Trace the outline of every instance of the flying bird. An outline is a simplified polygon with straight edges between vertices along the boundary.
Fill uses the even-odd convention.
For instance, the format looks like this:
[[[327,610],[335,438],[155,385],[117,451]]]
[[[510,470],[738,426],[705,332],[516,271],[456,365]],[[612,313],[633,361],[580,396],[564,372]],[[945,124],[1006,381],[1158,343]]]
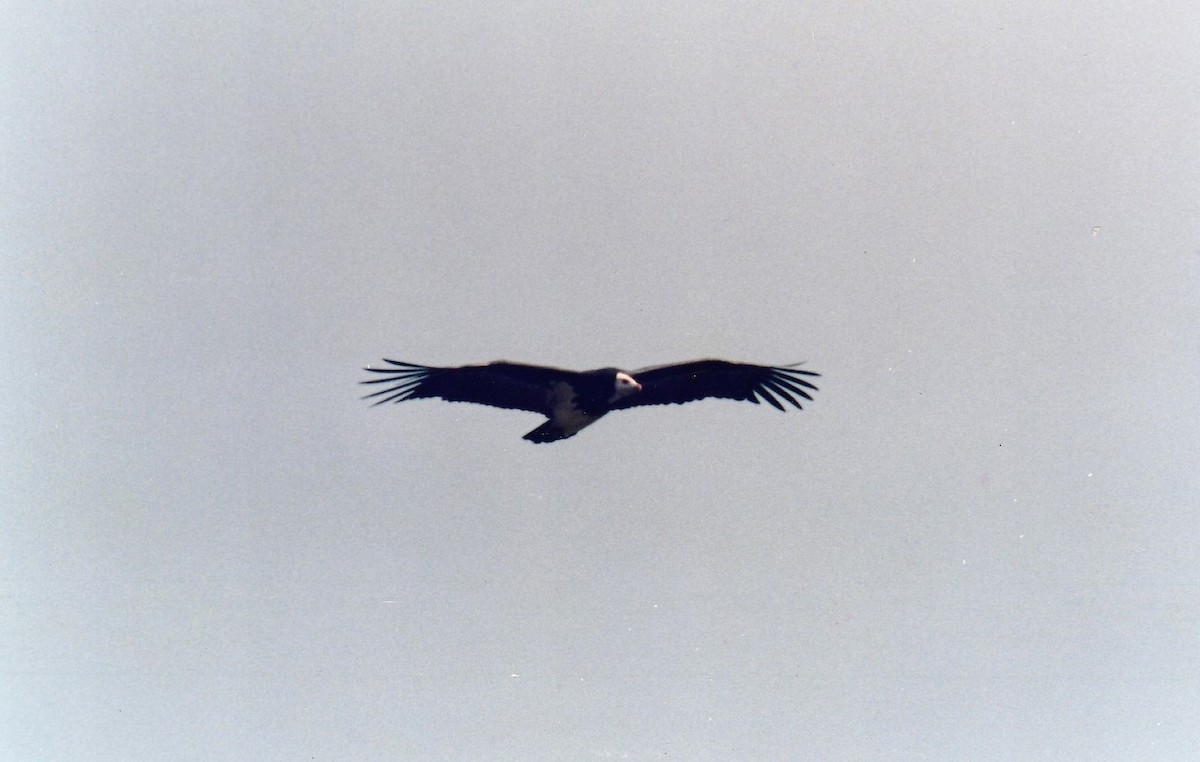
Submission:
[[[499,361],[488,364],[441,368],[383,359],[391,367],[363,369],[380,376],[360,383],[385,385],[379,391],[366,395],[363,399],[379,398],[375,404],[422,398],[433,398],[535,412],[546,416],[548,420],[522,437],[534,443],[553,442],[571,437],[611,411],[646,405],[680,404],[713,397],[758,403],[762,399],[781,411],[785,410],[778,397],[801,410],[797,397],[813,400],[807,390],[818,390],[807,378],[820,376],[815,372],[797,369],[798,364],[778,367],[739,363],[710,359],[651,367],[629,372],[612,367],[580,372],[548,367]]]

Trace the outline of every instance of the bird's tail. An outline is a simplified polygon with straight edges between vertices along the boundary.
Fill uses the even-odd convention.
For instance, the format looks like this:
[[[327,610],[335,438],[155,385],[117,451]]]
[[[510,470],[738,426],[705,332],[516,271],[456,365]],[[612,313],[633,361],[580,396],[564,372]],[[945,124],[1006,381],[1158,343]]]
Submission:
[[[522,438],[535,443],[547,443],[557,441],[568,438],[574,435],[577,431],[566,432],[562,426],[556,423],[552,420],[548,420],[538,427],[524,435]]]

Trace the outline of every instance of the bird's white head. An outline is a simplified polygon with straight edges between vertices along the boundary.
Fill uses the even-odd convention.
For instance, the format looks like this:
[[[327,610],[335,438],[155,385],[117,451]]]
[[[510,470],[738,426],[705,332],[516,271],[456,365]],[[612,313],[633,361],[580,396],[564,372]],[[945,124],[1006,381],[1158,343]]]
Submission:
[[[618,371],[615,375],[614,388],[614,393],[610,402],[614,402],[617,400],[642,390],[642,385],[628,373]]]

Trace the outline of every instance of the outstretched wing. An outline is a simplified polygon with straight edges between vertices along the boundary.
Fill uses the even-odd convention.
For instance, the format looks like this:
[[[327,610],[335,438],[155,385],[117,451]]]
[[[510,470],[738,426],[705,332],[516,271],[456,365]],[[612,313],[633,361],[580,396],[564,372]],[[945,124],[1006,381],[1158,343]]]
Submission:
[[[645,405],[680,404],[711,397],[750,401],[758,404],[761,398],[781,411],[785,409],[776,396],[799,409],[803,408],[797,397],[813,400],[807,390],[818,390],[806,377],[818,377],[818,373],[797,369],[795,365],[780,367],[762,366],[709,359],[685,363],[648,368],[632,372],[633,377],[642,384],[642,391],[621,398],[612,405],[613,410]]]
[[[382,376],[360,382],[364,384],[381,384],[385,387],[363,398],[380,397],[375,404],[421,398],[439,398],[454,402],[469,402],[497,407],[549,414],[547,394],[554,382],[568,379],[573,373],[553,368],[504,362],[448,368],[428,367],[384,358],[391,368],[364,368]]]

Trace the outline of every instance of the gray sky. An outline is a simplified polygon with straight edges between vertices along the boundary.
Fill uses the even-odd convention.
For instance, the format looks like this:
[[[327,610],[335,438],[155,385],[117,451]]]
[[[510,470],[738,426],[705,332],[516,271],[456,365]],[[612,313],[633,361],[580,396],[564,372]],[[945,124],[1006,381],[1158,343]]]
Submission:
[[[1200,207],[1200,10],[1184,1],[1145,7],[1093,2],[890,6],[762,4],[476,4],[8,3],[0,13],[2,184],[0,527],[0,758],[48,760],[545,759],[1194,759],[1200,752]],[[641,366],[708,356],[766,363],[806,361],[823,375],[816,401],[800,414],[723,401],[615,413],[572,440],[541,447],[519,440],[540,419],[525,413],[427,401],[373,409],[358,399],[361,367],[383,356],[446,366],[502,358],[570,367]]]

